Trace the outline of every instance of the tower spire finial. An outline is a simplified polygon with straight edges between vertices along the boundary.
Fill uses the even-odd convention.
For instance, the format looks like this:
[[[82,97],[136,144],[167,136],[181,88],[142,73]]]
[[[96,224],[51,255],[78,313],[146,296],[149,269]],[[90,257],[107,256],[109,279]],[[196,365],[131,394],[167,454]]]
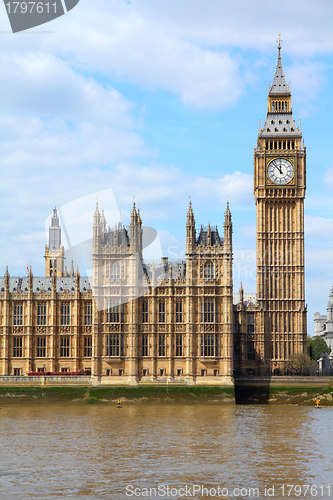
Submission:
[[[278,45],[279,56],[280,58],[281,46],[281,42],[283,42],[282,37],[281,39],[281,35],[280,31],[278,37],[277,41]]]
[[[278,55],[275,74],[274,77],[273,82],[269,90],[269,96],[273,96],[277,95],[290,97],[291,93],[290,94],[290,89],[286,82],[284,73],[283,69],[281,53],[281,43],[283,40],[281,39],[281,35],[279,32],[279,36],[277,40],[278,46]]]
[[[192,206],[192,204],[191,199],[189,203],[189,208],[187,214],[187,223],[195,225],[194,214]]]

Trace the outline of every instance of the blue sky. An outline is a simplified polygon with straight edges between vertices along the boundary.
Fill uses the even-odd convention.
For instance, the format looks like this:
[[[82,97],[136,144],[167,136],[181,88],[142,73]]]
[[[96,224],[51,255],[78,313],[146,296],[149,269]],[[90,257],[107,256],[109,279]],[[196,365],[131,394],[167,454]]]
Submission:
[[[1,250],[0,273],[8,266],[11,274],[23,274],[30,263],[35,274],[43,274],[43,252],[46,239],[45,222],[55,202],[61,207],[79,200],[78,224],[68,224],[79,241],[82,231],[91,232],[93,206],[98,196],[108,214],[108,196],[100,191],[111,192],[126,225],[134,196],[141,209],[144,224],[158,229],[164,255],[183,257],[187,205],[191,196],[197,223],[222,226],[226,200],[230,200],[234,226],[234,283],[236,292],[242,279],[246,292],[255,292],[255,208],[253,194],[253,149],[256,144],[259,122],[266,117],[268,84],[272,81],[276,63],[276,41],[279,31],[284,39],[282,53],[286,79],[291,82],[294,118],[300,120],[307,149],[306,250],[306,276],[309,332],[313,331],[313,312],[325,310],[330,287],[333,283],[333,174],[332,132],[333,46],[333,5],[331,0],[279,2],[279,10],[275,4],[261,1],[185,0],[80,0],[78,6],[66,15],[44,26],[14,35],[10,31],[5,9],[0,10],[1,75],[0,88],[0,150],[1,172],[0,238]]]

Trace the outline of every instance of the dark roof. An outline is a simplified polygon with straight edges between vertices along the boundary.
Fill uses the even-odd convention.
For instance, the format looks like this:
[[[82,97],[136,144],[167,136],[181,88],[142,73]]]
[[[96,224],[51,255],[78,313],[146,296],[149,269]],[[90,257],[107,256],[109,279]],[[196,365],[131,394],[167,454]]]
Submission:
[[[52,277],[33,277],[33,292],[38,293],[43,291],[47,293],[50,293],[52,289]],[[28,277],[10,277],[9,282],[9,289],[10,293],[14,293],[20,291],[24,293],[28,291]],[[75,277],[57,277],[57,285],[56,289],[58,293],[65,291],[75,291]],[[80,293],[91,290],[90,279],[87,277],[80,277]],[[0,277],[0,293],[4,292],[5,282],[4,277]]]
[[[205,246],[208,246],[209,240],[208,242],[209,237],[208,233],[210,232],[202,227],[201,228],[201,229],[198,237],[195,244],[199,245],[201,244]],[[219,235],[217,228],[215,230],[211,230],[210,245],[214,245],[217,244],[221,246],[223,246],[224,241]]]
[[[293,137],[302,137],[302,131],[297,127],[291,112],[287,113],[275,113],[271,112],[273,113],[268,113],[263,127],[260,132],[260,137],[265,137],[269,138],[280,137],[284,138]]]
[[[111,246],[117,246],[117,247],[125,245],[125,246],[129,246],[130,245],[130,241],[127,229],[125,227],[121,227],[120,229],[114,230],[110,229],[109,231],[105,233],[104,238],[104,242],[105,244],[109,244]]]

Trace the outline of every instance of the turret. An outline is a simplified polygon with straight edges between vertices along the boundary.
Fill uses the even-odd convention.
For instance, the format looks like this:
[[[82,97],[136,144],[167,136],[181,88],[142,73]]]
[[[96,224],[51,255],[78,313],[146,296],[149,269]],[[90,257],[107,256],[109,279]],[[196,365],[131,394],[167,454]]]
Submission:
[[[189,208],[187,213],[186,232],[186,253],[189,254],[193,253],[194,251],[196,239],[196,235],[195,220],[191,202],[190,200]]]
[[[57,279],[56,274],[52,274],[52,293],[54,294],[56,293],[57,283]]]
[[[8,266],[6,266],[6,270],[5,272],[4,279],[5,291],[8,292],[9,292],[10,274],[9,276]]]
[[[244,302],[244,292],[242,284],[242,281],[240,286],[239,293],[239,301],[242,306]]]
[[[96,202],[96,206],[94,214],[93,223],[93,237],[94,243],[97,243],[97,240],[100,234],[101,224],[101,216],[99,211],[98,202]]]
[[[333,331],[333,286],[330,292],[329,299],[329,300],[327,308],[327,323],[329,323],[328,327],[327,325],[327,330],[332,331]]]
[[[211,246],[212,242],[212,235],[211,228],[210,224],[208,224],[207,233],[207,246]]]
[[[49,243],[48,247],[50,251],[56,251],[60,249],[61,247],[61,230],[59,222],[59,219],[56,207],[53,210],[52,220],[51,221],[51,225],[49,229]]]
[[[77,268],[75,275],[75,288],[76,292],[80,292],[80,275],[78,267]]]
[[[28,290],[32,292],[33,290],[33,275],[31,266],[30,266],[28,274]]]
[[[231,212],[229,206],[229,202],[227,202],[227,205],[225,213],[224,224],[224,244],[227,251],[231,253],[232,251],[232,223]]]
[[[104,209],[102,209],[102,211],[100,223],[101,230],[103,234],[106,232],[106,221],[104,213]]]
[[[138,254],[142,259],[142,221],[139,210],[137,210],[134,201],[133,208],[131,213],[130,232],[130,245],[132,254]]]
[[[50,276],[55,275],[61,277],[64,275],[64,248],[61,244],[61,230],[59,222],[59,218],[58,213],[56,207],[53,209],[53,213],[51,221],[51,225],[49,229],[49,240],[48,245],[45,246],[45,276]]]

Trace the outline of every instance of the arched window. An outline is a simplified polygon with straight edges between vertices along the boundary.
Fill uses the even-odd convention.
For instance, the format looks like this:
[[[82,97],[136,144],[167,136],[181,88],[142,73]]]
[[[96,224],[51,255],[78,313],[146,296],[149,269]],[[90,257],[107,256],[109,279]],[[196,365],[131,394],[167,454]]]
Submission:
[[[114,262],[111,264],[111,268],[110,279],[111,281],[115,282],[120,280],[120,266],[119,262]]]
[[[206,263],[204,266],[204,279],[208,280],[213,279],[214,275],[214,268],[213,263]]]

